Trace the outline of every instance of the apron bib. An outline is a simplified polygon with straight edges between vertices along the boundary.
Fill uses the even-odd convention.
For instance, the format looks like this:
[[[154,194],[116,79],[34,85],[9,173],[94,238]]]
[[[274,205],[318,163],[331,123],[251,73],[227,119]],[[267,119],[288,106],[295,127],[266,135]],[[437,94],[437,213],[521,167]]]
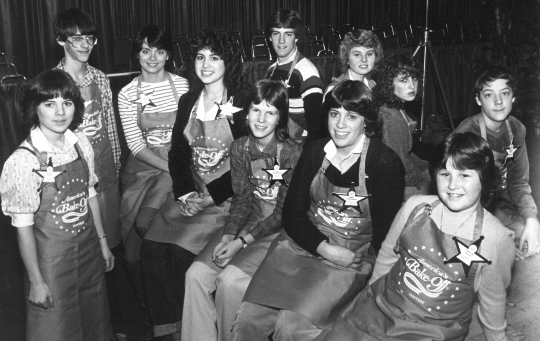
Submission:
[[[95,172],[99,181],[96,188],[98,200],[100,204],[103,227],[104,231],[107,236],[108,246],[113,247],[119,244],[121,239],[119,214],[120,210],[120,198],[117,173],[115,166],[111,144],[103,120],[103,114],[101,96],[101,92],[97,83],[93,83],[89,86],[81,89],[81,92],[85,101],[85,110],[83,121],[75,131],[80,131],[84,133],[92,145],[94,152]]]
[[[331,162],[325,158],[319,171],[312,182],[310,189],[312,201],[309,214],[310,220],[328,237],[330,245],[339,245],[355,252],[362,252],[364,259],[358,270],[342,267],[320,257],[316,257],[301,248],[284,232],[273,242],[267,255],[253,279],[244,298],[244,301],[281,309],[291,310],[304,316],[321,329],[329,327],[344,307],[365,287],[372,272],[375,256],[371,243],[372,237],[372,224],[368,199],[359,202],[362,213],[350,207],[340,213],[343,202],[335,197],[332,193],[347,193],[351,188],[338,187],[331,184],[323,174]],[[360,155],[359,184],[354,190],[358,195],[367,195],[365,184],[365,157]],[[368,152],[369,138],[365,137],[363,151]]]
[[[467,334],[471,318],[474,295],[474,284],[478,263],[472,264],[468,277],[459,263],[443,263],[455,255],[458,251],[452,235],[446,234],[439,229],[430,217],[431,209],[441,202],[437,201],[433,205],[421,204],[413,210],[397,242],[394,250],[400,257],[388,274],[373,283],[367,295],[357,302],[345,320],[357,328],[355,338],[365,337],[370,340],[463,340]],[[484,211],[478,204],[473,240],[477,240],[481,234]],[[329,339],[341,339],[339,332],[334,335],[331,331]],[[420,209],[424,209],[423,213],[415,218]],[[344,339],[349,339],[354,336],[348,331],[349,337]],[[471,240],[464,243],[470,244]]]
[[[123,190],[120,209],[120,214],[122,225],[122,233],[127,259],[137,260],[139,257],[141,238],[133,228],[139,210],[146,207],[158,209],[165,203],[168,193],[172,191],[172,180],[169,173],[156,168],[138,159],[130,153],[122,178]],[[163,159],[168,160],[168,153],[171,147],[172,129],[176,119],[177,112],[143,113],[142,105],[137,103],[137,119],[138,125],[142,132],[147,147]],[[177,104],[179,99],[174,83],[169,73],[165,73]],[[138,76],[137,99],[141,97],[141,76]]]
[[[34,232],[36,241],[39,268],[44,280],[48,285],[54,300],[54,307],[46,310],[27,303],[27,340],[108,340],[112,335],[104,272],[103,258],[88,201],[88,185],[89,173],[87,164],[77,143],[78,158],[70,163],[52,168],[56,172],[62,172],[55,177],[57,188],[51,183],[44,182],[41,187],[41,203],[39,209],[35,214]],[[43,171],[47,166],[47,153],[41,153],[32,146],[34,150],[24,148],[35,154]],[[29,289],[28,277],[26,278],[27,294]]]
[[[178,203],[170,192],[164,205],[163,204],[145,238],[154,241],[168,243],[173,243],[195,254],[199,254],[219,228],[223,226],[230,207],[230,198],[226,201],[219,205],[212,204],[202,211],[191,217],[182,216],[179,211]],[[184,135],[192,150],[192,173],[198,193],[210,194],[205,186],[230,170],[230,146],[233,141],[233,136],[228,121],[229,117],[207,121],[202,121],[196,118],[196,113],[200,98],[192,109],[191,116],[184,131]],[[227,98],[225,90],[221,104],[225,104]]]
[[[280,186],[284,186],[281,182],[277,182],[270,186],[270,180],[268,174],[262,169],[269,169],[273,167],[275,158],[268,156],[250,160],[248,165],[249,181],[254,186],[253,193],[252,210],[248,220],[243,228],[239,233],[239,236],[244,236],[250,232],[259,222],[264,220],[272,214],[277,204],[277,196]],[[266,255],[272,241],[277,237],[278,233],[273,233],[252,243],[244,249],[241,249],[231,260],[228,265],[233,265],[240,269],[250,276],[254,274]],[[223,234],[223,228],[221,228],[219,233],[216,234],[201,253],[196,260],[204,263],[211,268],[220,273],[223,269],[217,266],[211,259],[214,248],[221,242],[221,238]],[[278,141],[277,148],[277,160],[280,160],[282,147],[282,143]],[[244,148],[249,156],[249,138],[245,143]]]
[[[305,113],[301,114],[293,113],[289,113],[289,116],[287,124],[288,132],[292,140],[300,144],[303,144],[307,138],[308,132],[303,129],[300,124],[306,126],[306,122]],[[283,82],[286,87],[288,92],[291,86],[289,84],[290,78],[299,59],[300,53],[297,51],[293,61],[290,68],[288,72],[283,70],[277,70],[277,65],[272,70],[265,78],[273,80],[278,80]]]

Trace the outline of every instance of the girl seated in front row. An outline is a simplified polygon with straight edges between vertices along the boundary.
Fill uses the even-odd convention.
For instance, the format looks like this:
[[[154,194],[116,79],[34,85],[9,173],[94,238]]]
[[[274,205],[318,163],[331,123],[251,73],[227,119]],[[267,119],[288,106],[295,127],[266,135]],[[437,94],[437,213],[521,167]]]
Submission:
[[[246,129],[249,135],[235,140],[231,146],[231,174],[234,192],[227,222],[220,233],[209,242],[186,274],[186,298],[184,304],[182,331],[182,340],[229,340],[231,328],[242,299],[253,274],[266,254],[270,243],[274,240],[281,228],[281,211],[293,171],[303,148],[291,140],[287,132],[288,110],[289,106],[287,90],[282,82],[267,80],[262,80],[256,83],[243,110],[246,117]],[[215,300],[212,294],[215,290]]]
[[[436,183],[438,196],[414,196],[407,201],[396,217],[378,255],[368,291],[362,293],[357,297],[351,312],[339,319],[329,331],[325,332],[316,340],[463,340],[468,332],[475,295],[479,296],[478,314],[487,340],[518,340],[523,336],[516,332],[506,333],[506,289],[510,283],[515,252],[511,232],[482,207],[488,203],[497,178],[493,154],[485,140],[472,133],[457,133],[447,139],[441,147],[431,165],[431,175]]]

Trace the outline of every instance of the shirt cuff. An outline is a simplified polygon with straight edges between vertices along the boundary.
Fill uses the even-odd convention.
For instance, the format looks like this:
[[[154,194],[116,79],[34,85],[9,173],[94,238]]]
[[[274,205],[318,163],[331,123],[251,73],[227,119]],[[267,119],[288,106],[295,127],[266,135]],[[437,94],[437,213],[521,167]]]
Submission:
[[[89,199],[97,195],[97,193],[94,187],[95,186],[90,186],[92,187],[89,187],[88,197]]]
[[[184,204],[186,204],[186,201],[189,196],[194,193],[197,193],[195,192],[192,192],[188,193],[178,198],[178,201],[180,201]]]
[[[12,218],[12,225],[15,227],[21,227],[30,226],[34,224],[34,214],[30,213],[26,214],[9,214]]]

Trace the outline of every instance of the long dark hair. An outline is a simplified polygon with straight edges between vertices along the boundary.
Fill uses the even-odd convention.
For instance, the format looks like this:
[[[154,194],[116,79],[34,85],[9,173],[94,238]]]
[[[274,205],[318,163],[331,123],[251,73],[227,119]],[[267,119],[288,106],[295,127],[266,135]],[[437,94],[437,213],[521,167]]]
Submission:
[[[488,144],[482,137],[470,132],[456,133],[449,136],[436,150],[430,163],[430,174],[432,180],[436,186],[436,175],[439,170],[446,169],[447,161],[451,160],[453,167],[459,170],[475,170],[479,175],[481,186],[481,203],[485,208],[490,204],[491,194],[495,188],[498,182],[498,170],[495,164],[493,154]]]
[[[243,84],[243,67],[240,47],[232,36],[222,29],[206,29],[197,35],[195,44],[190,46],[190,51],[187,64],[187,77],[189,80],[191,90],[198,91],[204,87],[203,83],[196,74],[195,67],[195,62],[198,52],[204,49],[208,49],[220,57],[224,61],[225,69],[225,73],[223,79],[224,84],[227,89],[234,89],[238,90]]]
[[[250,90],[249,99],[246,101],[243,110],[246,117],[248,115],[252,103],[257,105],[265,101],[270,105],[278,108],[279,118],[274,134],[281,141],[290,138],[287,125],[289,117],[289,102],[287,90],[284,84],[280,81],[274,81],[266,79],[258,81]],[[245,122],[246,132],[251,133],[248,121],[246,118]]]
[[[84,112],[84,101],[77,85],[68,73],[59,69],[43,71],[28,83],[23,99],[21,101],[21,107],[24,114],[24,122],[28,130],[39,126],[39,119],[36,108],[43,102],[59,97],[73,101],[75,108],[73,119],[69,127],[70,130],[74,130],[82,123]]]

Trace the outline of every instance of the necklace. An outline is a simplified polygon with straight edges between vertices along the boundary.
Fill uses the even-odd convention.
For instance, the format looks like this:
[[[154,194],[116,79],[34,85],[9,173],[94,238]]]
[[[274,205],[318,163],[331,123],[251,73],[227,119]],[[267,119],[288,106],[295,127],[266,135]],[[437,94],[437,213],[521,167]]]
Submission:
[[[465,224],[476,212],[476,210],[473,210],[473,211],[459,226],[455,231],[453,234],[454,237]],[[443,227],[443,215],[445,207],[444,204],[441,211],[441,232],[444,232]]]

